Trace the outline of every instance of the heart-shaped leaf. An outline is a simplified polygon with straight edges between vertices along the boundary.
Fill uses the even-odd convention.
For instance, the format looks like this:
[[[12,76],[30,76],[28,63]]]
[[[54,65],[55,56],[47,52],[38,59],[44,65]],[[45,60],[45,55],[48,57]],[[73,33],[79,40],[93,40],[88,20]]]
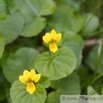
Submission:
[[[46,92],[42,85],[38,84],[35,85],[36,89],[34,93],[33,94],[29,94],[26,90],[27,84],[24,84],[22,83],[18,80],[14,82],[10,90],[11,100],[12,98],[13,103],[44,103],[45,101],[46,96]]]
[[[69,48],[64,46],[64,47],[59,48],[59,50],[54,54],[50,55],[50,54],[49,52],[43,53],[36,59],[35,64],[35,68],[41,75],[49,77],[53,80],[59,79],[67,76],[71,74],[76,67],[77,60],[75,55]]]
[[[80,38],[82,37],[76,34],[75,33],[71,35],[68,31],[67,33],[64,33],[64,37],[62,39],[62,45],[69,47],[72,51],[73,49],[73,51],[76,55],[77,59],[77,67],[81,64],[82,56],[82,51],[84,47],[84,43],[82,38]],[[66,35],[66,36],[65,37],[65,35]]]
[[[10,13],[12,14],[8,17],[9,18],[4,21],[0,22],[0,31],[2,34],[6,43],[6,44],[10,43],[16,39],[21,32],[23,28],[24,24],[24,20],[21,16],[20,14],[15,12],[16,13],[12,12],[14,13]]]
[[[12,83],[16,80],[18,79],[19,75],[22,75],[22,72],[26,69],[30,69],[28,70],[34,69],[34,66],[33,65],[35,60],[39,54],[40,53],[36,50],[31,48],[27,48],[25,47],[23,48],[19,48],[21,49],[17,50],[15,54],[11,54],[7,59],[5,63],[5,64],[2,65],[4,74],[8,81]]]
[[[21,34],[22,36],[29,37],[35,36],[39,34],[44,28],[46,24],[46,19],[44,18],[37,18],[36,20],[31,23],[27,24],[24,29],[22,33]]]
[[[42,0],[15,0],[16,5],[16,9],[19,10],[20,10],[20,11],[25,18],[27,23],[32,21],[35,16],[41,17],[39,16],[44,16],[52,14],[55,8],[55,2],[54,4],[53,0],[44,0],[46,1]]]
[[[52,15],[47,18],[48,24],[51,26],[49,27],[55,28],[56,31],[60,32],[64,32],[70,30],[70,31],[79,32],[81,29],[84,23],[84,18],[80,15],[74,15],[73,10],[69,7],[65,5],[62,5],[58,6],[53,14],[54,15]]]
[[[79,95],[80,93],[80,83],[79,78],[76,73],[74,73],[64,78],[60,79],[61,80],[52,81],[51,86],[52,88],[57,89],[49,94],[48,95],[46,102],[47,103],[60,103],[60,95]]]

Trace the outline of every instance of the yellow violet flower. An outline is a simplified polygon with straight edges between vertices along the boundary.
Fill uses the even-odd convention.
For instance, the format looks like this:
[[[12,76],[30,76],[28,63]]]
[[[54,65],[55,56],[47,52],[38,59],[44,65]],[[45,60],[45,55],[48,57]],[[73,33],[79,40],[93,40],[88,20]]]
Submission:
[[[54,43],[60,41],[61,38],[62,36],[61,33],[56,34],[56,31],[54,29],[52,30],[51,33],[46,33],[45,36],[43,36],[43,40],[45,43],[49,44],[49,49],[50,49],[50,51],[52,51],[54,54],[58,49],[57,45]],[[50,44],[49,43],[50,43]]]
[[[23,73],[23,75],[19,76],[19,80],[23,83],[27,83],[28,82],[26,90],[27,90],[27,93],[28,91],[31,95],[35,90],[36,89],[34,83],[32,82],[36,82],[35,83],[39,81],[41,76],[40,74],[36,74],[35,70],[33,68],[30,72],[27,70],[26,69]]]

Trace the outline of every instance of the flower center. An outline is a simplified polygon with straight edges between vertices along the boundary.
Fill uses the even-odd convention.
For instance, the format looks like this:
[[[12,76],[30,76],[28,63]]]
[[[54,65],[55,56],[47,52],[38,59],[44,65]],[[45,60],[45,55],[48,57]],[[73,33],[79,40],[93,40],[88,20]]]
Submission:
[[[31,83],[27,86],[30,88],[33,88],[32,82],[30,82]]]

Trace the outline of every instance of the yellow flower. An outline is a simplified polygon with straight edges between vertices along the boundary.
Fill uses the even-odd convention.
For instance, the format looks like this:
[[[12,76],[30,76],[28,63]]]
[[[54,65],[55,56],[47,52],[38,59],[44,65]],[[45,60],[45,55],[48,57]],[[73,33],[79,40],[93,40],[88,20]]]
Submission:
[[[52,30],[51,33],[46,33],[45,36],[43,36],[43,40],[45,43],[49,44],[49,47],[51,52],[52,51],[54,54],[58,49],[57,45],[54,43],[60,41],[61,38],[62,36],[61,33],[56,34],[56,31],[54,29]],[[50,44],[49,43],[50,43]]]
[[[23,75],[19,76],[19,80],[23,83],[27,83],[28,82],[26,90],[31,94],[35,91],[36,87],[35,89],[35,86],[33,82],[35,82],[35,83],[39,81],[41,76],[40,74],[36,74],[35,70],[33,68],[30,72],[27,70],[26,69],[23,73]]]

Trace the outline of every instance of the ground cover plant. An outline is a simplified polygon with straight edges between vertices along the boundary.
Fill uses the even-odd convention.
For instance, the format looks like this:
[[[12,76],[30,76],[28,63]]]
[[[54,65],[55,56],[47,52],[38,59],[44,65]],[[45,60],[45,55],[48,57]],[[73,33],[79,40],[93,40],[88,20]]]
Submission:
[[[96,94],[103,95],[103,50],[102,46],[103,42],[103,0],[0,0],[0,103],[60,103],[60,95],[92,95]]]

